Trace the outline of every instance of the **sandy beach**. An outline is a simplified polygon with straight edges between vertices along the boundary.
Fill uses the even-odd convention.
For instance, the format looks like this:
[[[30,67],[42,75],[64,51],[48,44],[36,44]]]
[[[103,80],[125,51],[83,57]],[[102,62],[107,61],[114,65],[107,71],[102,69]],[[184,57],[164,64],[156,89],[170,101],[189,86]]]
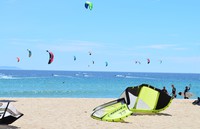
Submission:
[[[102,104],[110,101],[115,99],[99,99],[93,98],[89,99],[79,98],[80,99],[74,98],[1,98],[1,100],[6,100],[13,101],[12,104],[16,107],[18,111],[22,112],[24,115],[19,119],[12,124],[8,126],[0,126],[0,129],[61,129],[123,129],[127,128],[148,129],[153,129],[157,128],[162,129],[167,129],[171,128],[176,129],[200,129],[200,106],[192,105],[193,100],[175,99],[172,103],[169,108],[162,112],[158,114],[154,115],[133,115],[126,118],[124,123],[99,121],[91,118],[90,115],[93,109],[94,108]]]

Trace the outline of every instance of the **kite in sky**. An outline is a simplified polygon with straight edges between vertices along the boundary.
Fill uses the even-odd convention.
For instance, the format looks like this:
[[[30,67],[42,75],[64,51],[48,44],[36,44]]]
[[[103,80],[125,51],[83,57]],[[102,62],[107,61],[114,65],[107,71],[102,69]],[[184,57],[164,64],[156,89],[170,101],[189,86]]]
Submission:
[[[89,55],[92,55],[92,52],[89,51],[89,53],[88,51]]]
[[[17,62],[20,62],[20,58],[18,56],[17,58]]]
[[[106,68],[108,66],[108,62],[106,60],[105,64]]]
[[[45,51],[49,53],[49,59],[48,64],[51,64],[53,62],[54,58],[54,54],[51,52],[47,50]]]
[[[136,60],[135,63],[136,64],[141,64],[141,62]]]
[[[74,56],[74,61],[76,61],[76,56]]]
[[[88,7],[91,11],[93,7],[93,3],[89,2],[90,1],[86,1],[85,4],[85,8],[88,9]]]
[[[160,64],[162,63],[162,60],[159,60]]]
[[[29,55],[27,56],[31,57],[32,55],[32,53],[30,49],[27,49]]]
[[[147,58],[147,64],[150,64],[150,60],[151,59]]]

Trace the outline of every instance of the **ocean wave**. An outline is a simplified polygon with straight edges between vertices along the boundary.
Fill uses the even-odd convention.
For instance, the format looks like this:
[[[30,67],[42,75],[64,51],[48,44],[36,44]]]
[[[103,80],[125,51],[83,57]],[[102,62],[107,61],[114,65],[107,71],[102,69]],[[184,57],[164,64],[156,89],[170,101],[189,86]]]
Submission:
[[[18,79],[13,77],[14,76],[8,75],[0,74],[0,79]]]
[[[125,78],[141,78],[141,77],[129,76],[125,76]]]
[[[55,77],[60,76],[56,74],[55,74],[51,75]]]
[[[92,75],[87,73],[76,73],[75,76],[78,77],[87,77],[85,78],[89,77],[92,77]]]
[[[39,96],[46,97],[60,97],[75,96],[84,96],[89,94],[93,94],[97,93],[93,91],[81,90],[39,90],[41,91],[35,90],[31,90],[29,91],[8,91],[0,92],[0,97],[4,96],[9,97],[15,97],[13,96],[22,97],[41,97]]]
[[[142,79],[155,80],[155,78],[148,77],[144,77],[134,76],[125,76],[125,78],[129,78]]]
[[[73,78],[77,78],[75,76],[65,75],[60,75],[62,74],[58,75],[60,74],[54,74],[51,76],[56,77],[60,77]]]
[[[83,77],[87,77],[85,78],[89,77],[91,77],[93,76],[87,73],[83,73]]]
[[[92,77],[90,75],[84,74],[86,75],[82,75],[85,77]]]
[[[122,78],[126,76],[124,75],[115,75],[115,77],[117,77]]]
[[[120,78],[134,79],[145,79],[154,80],[156,78],[146,77],[137,76],[123,75],[115,75],[115,77]]]

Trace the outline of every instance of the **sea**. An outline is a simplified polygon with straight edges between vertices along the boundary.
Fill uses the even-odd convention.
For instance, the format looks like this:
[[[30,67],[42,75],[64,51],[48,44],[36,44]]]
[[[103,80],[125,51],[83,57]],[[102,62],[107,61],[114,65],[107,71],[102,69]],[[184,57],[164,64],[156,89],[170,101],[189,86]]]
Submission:
[[[124,90],[128,87],[133,86],[137,86],[141,84],[148,84],[161,89],[165,86],[170,95],[172,89],[171,86],[173,84],[175,85],[177,92],[183,92],[186,85],[191,87],[190,91],[193,95],[192,98],[195,99],[200,96],[200,74],[184,73],[157,73],[135,72],[104,72],[82,71],[53,71],[31,70],[0,70],[0,97],[28,98],[118,98]],[[178,95],[177,99],[178,98],[184,98]]]

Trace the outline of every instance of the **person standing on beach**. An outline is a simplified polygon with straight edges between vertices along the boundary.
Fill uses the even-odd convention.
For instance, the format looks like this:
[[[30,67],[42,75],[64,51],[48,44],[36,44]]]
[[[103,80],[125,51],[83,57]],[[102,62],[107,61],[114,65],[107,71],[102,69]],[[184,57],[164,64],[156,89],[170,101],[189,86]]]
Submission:
[[[162,90],[164,92],[167,94],[168,94],[168,92],[165,87],[165,85]]]
[[[174,85],[172,83],[171,87],[172,85],[172,98],[176,98],[177,94],[176,96],[176,89]]]
[[[184,92],[184,99],[189,99],[186,95],[186,94],[190,89],[190,87],[188,86],[186,86]]]

